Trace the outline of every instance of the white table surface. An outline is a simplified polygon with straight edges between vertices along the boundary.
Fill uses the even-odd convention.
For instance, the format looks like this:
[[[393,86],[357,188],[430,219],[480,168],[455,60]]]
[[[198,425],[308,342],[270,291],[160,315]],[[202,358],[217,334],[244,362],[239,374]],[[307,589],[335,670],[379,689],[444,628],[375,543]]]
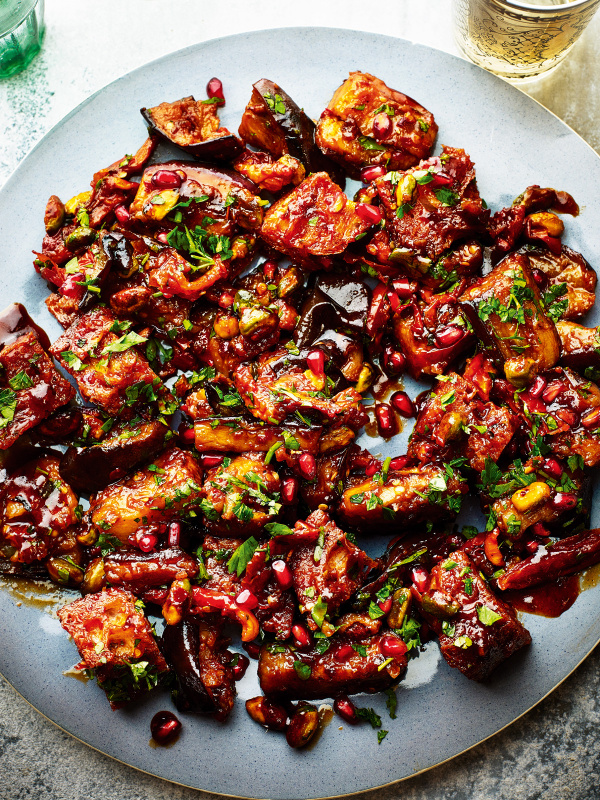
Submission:
[[[0,187],[33,145],[74,106],[110,81],[156,57],[200,41],[245,31],[284,26],[319,25],[395,35],[457,54],[451,33],[449,0],[381,0],[377,4],[354,0],[304,0],[303,4],[276,0],[230,0],[226,3],[201,0],[78,0],[46,0],[47,35],[42,52],[25,73],[0,83]],[[363,800],[539,800],[599,800],[600,791],[600,654],[598,649],[548,698],[506,730],[458,758],[427,773],[379,791],[356,796]],[[188,800],[215,797],[149,777],[93,751],[44,720],[0,678],[0,800]],[[598,14],[565,63],[551,76],[525,89],[570,125],[600,153],[600,18]],[[600,259],[586,253],[593,266]]]

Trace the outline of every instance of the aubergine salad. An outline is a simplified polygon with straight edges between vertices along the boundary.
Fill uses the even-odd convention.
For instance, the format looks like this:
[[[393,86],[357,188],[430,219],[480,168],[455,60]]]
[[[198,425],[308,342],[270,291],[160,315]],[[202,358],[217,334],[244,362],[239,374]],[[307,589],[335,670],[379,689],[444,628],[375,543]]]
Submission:
[[[492,212],[479,194],[473,160],[463,148],[436,144],[438,126],[431,111],[371,74],[353,71],[335,92],[316,123],[273,80],[256,81],[236,134],[222,126],[218,114],[226,99],[219,78],[208,81],[205,100],[188,97],[141,110],[149,135],[137,151],[94,173],[89,188],[69,199],[49,197],[35,269],[48,286],[47,308],[65,330],[53,344],[18,301],[0,314],[0,574],[57,584],[82,594],[57,612],[80,655],[75,670],[95,680],[114,710],[161,689],[168,707],[151,720],[154,739],[164,745],[199,713],[226,722],[236,699],[236,683],[254,661],[262,694],[245,701],[250,718],[302,748],[319,728],[318,700],[328,700],[343,721],[373,725],[380,743],[387,734],[380,716],[358,694],[385,692],[390,716],[396,717],[395,688],[429,640],[437,638],[443,659],[470,679],[482,682],[532,639],[518,615],[527,594],[530,610],[556,617],[576,601],[579,572],[600,561],[600,530],[589,530],[591,470],[600,460],[600,331],[579,322],[595,303],[596,273],[583,255],[562,244],[565,217],[578,215],[577,201],[564,191],[528,185],[510,206]],[[480,526],[459,525],[456,518],[468,498],[484,512]],[[364,449],[365,433],[387,441],[388,458]],[[415,424],[407,444],[394,446],[401,428]],[[418,396],[404,391],[403,375],[421,384]],[[376,555],[366,545],[374,534],[384,543]]]

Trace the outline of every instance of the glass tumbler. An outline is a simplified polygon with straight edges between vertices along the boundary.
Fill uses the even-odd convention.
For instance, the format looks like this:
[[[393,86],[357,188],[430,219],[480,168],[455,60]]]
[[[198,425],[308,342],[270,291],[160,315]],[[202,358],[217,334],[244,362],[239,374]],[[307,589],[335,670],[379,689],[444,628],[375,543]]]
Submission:
[[[519,0],[453,0],[453,24],[456,43],[464,55],[478,65],[506,79],[519,80],[530,78],[544,73],[558,65],[568,53],[585,28],[600,5],[600,0],[530,0],[526,3]]]
[[[44,25],[44,0],[0,0],[0,79],[11,77],[25,69],[40,50],[45,30]]]

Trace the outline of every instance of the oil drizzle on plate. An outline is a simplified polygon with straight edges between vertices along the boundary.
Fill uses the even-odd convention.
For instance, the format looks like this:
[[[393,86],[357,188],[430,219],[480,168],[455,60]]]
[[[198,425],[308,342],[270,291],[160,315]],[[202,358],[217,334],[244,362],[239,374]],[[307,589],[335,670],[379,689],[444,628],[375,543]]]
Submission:
[[[48,580],[34,580],[17,576],[13,577],[7,576],[0,576],[0,589],[7,591],[18,605],[24,604],[52,614],[58,606],[77,598],[79,594],[62,588]]]

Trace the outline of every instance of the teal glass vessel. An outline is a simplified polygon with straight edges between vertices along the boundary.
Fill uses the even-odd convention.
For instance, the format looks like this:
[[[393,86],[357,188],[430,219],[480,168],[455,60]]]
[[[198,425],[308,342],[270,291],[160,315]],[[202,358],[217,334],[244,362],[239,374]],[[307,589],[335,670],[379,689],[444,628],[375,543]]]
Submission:
[[[0,79],[5,79],[17,74],[26,68],[40,50],[45,31],[44,22],[44,0],[0,0]]]

